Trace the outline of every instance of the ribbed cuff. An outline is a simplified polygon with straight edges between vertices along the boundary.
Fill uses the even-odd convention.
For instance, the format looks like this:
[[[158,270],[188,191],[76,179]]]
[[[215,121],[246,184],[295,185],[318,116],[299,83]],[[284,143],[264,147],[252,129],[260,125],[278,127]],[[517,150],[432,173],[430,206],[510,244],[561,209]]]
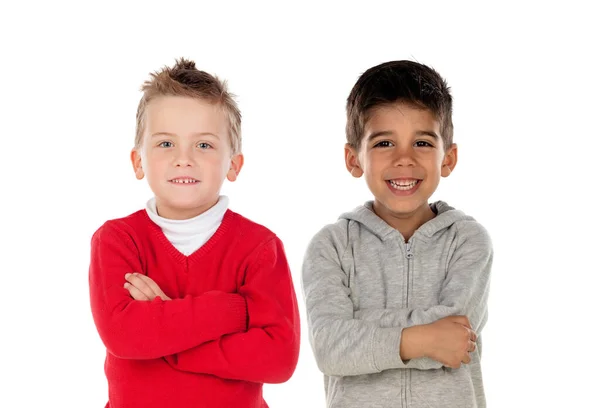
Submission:
[[[372,349],[373,351],[373,359],[375,366],[378,371],[383,371],[388,369],[401,368],[405,366],[400,357],[400,348],[402,329],[401,327],[395,327],[391,328],[378,328],[374,333]]]
[[[246,301],[244,297],[236,293],[226,294],[226,303],[224,306],[226,322],[231,322],[231,333],[235,332],[246,331],[248,327],[248,317]]]

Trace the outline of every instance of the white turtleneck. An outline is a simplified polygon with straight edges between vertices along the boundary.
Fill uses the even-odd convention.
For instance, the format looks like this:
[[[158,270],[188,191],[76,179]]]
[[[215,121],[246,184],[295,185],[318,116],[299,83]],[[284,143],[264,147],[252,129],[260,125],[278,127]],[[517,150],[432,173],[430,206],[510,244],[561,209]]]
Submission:
[[[154,197],[147,201],[146,211],[150,219],[160,227],[168,240],[176,248],[183,254],[187,256],[194,252],[207,242],[219,227],[228,208],[229,200],[227,196],[220,196],[218,202],[212,207],[203,213],[193,218],[184,220],[175,220],[164,218],[158,215],[156,205],[156,201]]]

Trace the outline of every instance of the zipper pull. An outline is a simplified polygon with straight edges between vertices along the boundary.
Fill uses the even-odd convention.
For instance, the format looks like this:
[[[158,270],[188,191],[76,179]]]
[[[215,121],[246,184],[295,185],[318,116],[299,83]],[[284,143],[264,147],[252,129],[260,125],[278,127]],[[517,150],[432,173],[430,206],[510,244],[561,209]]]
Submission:
[[[413,258],[413,254],[411,250],[411,242],[407,242],[409,243],[406,243],[406,250],[407,252],[406,257],[409,259]]]

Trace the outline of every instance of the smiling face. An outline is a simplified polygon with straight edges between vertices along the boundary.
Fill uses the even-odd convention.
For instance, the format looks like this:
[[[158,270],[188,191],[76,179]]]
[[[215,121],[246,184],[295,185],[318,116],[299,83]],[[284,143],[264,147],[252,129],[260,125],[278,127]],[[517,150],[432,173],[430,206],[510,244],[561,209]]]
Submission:
[[[416,225],[415,229],[434,216],[428,204],[429,199],[438,186],[441,177],[447,177],[454,168],[457,158],[457,147],[453,144],[446,149],[440,136],[440,123],[430,111],[402,103],[393,103],[373,108],[365,125],[365,132],[358,149],[346,145],[346,166],[353,176],[360,177],[364,174],[368,186],[374,197],[374,212],[389,224],[399,229],[407,223]]]
[[[131,159],[137,179],[147,178],[149,185],[155,196],[158,214],[164,218],[177,219],[186,219],[194,217],[211,208],[218,200],[222,184],[225,178],[234,182],[243,164],[242,154],[232,155],[229,139],[229,128],[223,109],[218,105],[194,98],[178,96],[160,96],[147,105],[143,138],[141,146],[131,152]]]

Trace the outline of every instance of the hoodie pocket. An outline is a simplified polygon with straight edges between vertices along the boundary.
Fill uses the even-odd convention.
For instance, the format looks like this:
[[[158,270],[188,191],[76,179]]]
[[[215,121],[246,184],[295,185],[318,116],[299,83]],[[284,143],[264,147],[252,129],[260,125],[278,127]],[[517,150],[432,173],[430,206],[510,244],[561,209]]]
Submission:
[[[401,402],[401,383],[399,373],[395,370],[387,370],[376,374],[342,377],[336,380],[335,387],[331,393],[331,399],[328,403],[328,408],[387,408],[400,406]]]
[[[411,374],[410,391],[412,403],[415,408],[452,408],[456,407],[467,408],[476,408],[477,405],[473,386],[468,369],[464,367],[457,369],[444,368],[434,370],[413,370]]]

